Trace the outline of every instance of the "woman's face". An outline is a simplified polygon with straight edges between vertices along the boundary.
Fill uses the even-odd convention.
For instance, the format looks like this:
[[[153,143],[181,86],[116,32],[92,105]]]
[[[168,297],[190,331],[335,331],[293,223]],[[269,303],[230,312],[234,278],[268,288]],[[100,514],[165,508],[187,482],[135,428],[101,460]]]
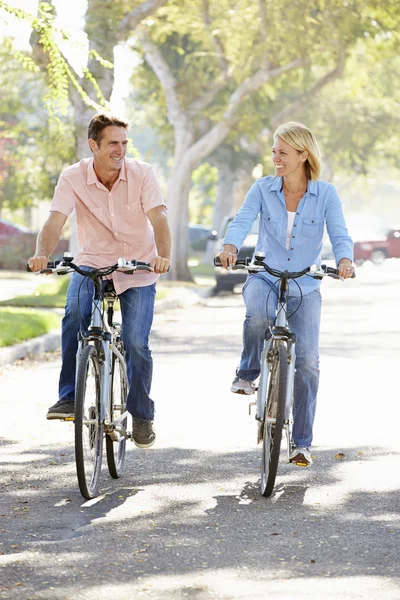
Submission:
[[[308,156],[307,151],[299,152],[280,138],[278,136],[274,142],[272,149],[272,160],[275,167],[275,175],[282,177],[286,177],[293,174],[303,174],[305,162]]]

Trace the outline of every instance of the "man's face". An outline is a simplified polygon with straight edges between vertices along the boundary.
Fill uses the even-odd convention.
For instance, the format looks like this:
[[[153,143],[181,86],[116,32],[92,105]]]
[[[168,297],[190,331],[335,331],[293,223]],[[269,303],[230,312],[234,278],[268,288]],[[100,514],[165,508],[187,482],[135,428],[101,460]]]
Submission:
[[[128,143],[127,132],[124,127],[108,126],[102,132],[102,136],[99,143],[92,139],[89,139],[89,145],[93,153],[95,168],[110,171],[118,171],[121,169],[123,161],[125,157]]]

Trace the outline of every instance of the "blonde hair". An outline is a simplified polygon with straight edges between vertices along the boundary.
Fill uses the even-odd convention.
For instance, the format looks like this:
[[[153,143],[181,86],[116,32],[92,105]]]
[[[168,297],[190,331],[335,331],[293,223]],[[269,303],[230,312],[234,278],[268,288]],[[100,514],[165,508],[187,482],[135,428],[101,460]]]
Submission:
[[[297,122],[287,122],[278,127],[274,134],[274,140],[278,137],[299,152],[308,151],[308,157],[305,162],[305,166],[307,178],[311,180],[315,180],[319,179],[321,171],[321,160],[319,148],[316,140],[312,133],[304,124]]]

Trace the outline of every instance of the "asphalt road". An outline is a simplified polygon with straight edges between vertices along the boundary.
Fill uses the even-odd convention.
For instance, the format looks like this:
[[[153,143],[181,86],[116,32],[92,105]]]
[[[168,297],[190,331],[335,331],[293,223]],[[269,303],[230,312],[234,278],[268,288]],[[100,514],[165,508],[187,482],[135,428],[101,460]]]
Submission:
[[[46,408],[55,401],[60,360],[56,353],[35,361],[25,360],[1,369],[0,382],[3,417],[0,421],[1,466],[0,477],[0,598],[53,599],[153,598],[163,600],[347,599],[400,599],[399,453],[399,324],[400,261],[389,261],[381,268],[361,268],[355,282],[324,281],[324,310],[321,339],[321,382],[315,428],[314,465],[308,470],[281,463],[274,497],[266,499],[259,496],[260,448],[256,446],[255,418],[247,413],[247,398],[230,394],[229,388],[241,349],[242,299],[238,294],[209,298],[200,305],[157,315],[152,339],[155,364],[153,394],[157,407],[157,443],[151,450],[139,450],[129,445],[124,476],[116,481],[109,478],[104,464],[99,498],[86,503],[79,494],[75,474],[72,424],[45,421]]]

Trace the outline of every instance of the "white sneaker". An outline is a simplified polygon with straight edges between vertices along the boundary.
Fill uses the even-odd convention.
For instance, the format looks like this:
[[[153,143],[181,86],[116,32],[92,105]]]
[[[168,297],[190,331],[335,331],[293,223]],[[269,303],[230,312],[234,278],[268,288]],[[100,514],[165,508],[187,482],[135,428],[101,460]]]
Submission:
[[[311,466],[313,462],[309,449],[304,447],[294,447],[289,456],[289,461],[299,466]]]
[[[240,379],[239,377],[235,377],[234,381],[232,383],[231,388],[231,392],[241,394],[250,395],[254,393],[254,389],[253,382]]]

